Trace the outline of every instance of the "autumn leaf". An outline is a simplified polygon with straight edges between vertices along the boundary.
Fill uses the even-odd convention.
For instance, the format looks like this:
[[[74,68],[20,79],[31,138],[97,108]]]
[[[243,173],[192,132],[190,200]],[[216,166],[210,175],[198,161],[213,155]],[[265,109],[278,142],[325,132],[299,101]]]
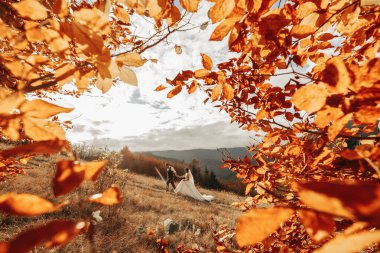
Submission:
[[[253,183],[249,183],[246,185],[245,194],[246,195],[248,195],[250,191],[255,184]]]
[[[328,182],[311,182],[307,183],[298,184],[298,193],[300,198],[303,203],[312,208],[319,211],[328,213],[337,216],[353,219],[370,216],[376,214],[380,209],[380,183],[372,182],[357,182],[353,183],[345,182],[338,183]]]
[[[212,23],[215,23],[220,21],[227,17],[233,10],[235,7],[235,0],[217,0],[215,5],[210,9],[210,18],[212,21]]]
[[[198,86],[198,84],[196,80],[193,80],[188,90],[188,93],[191,94],[195,92]]]
[[[147,61],[146,59],[142,59],[141,55],[137,53],[130,53],[126,54],[122,54],[117,56],[116,58],[116,62],[120,68],[121,67],[125,65],[125,66],[134,67],[140,67],[144,65]]]
[[[32,20],[42,20],[47,18],[48,14],[47,9],[36,0],[23,0],[17,3],[13,3],[12,5],[22,17],[31,19]]]
[[[236,240],[239,246],[242,247],[250,245],[253,245],[262,241],[273,233],[286,221],[292,216],[294,215],[294,211],[290,209],[284,208],[273,208],[269,209],[253,209],[239,217],[237,224],[236,236]]]
[[[180,84],[179,84],[173,88],[167,95],[167,98],[171,98],[175,96],[180,93],[182,89],[182,85]]]
[[[121,195],[120,190],[117,186],[113,186],[113,187],[107,189],[102,193],[96,194],[90,197],[88,201],[94,203],[96,203],[104,205],[112,205],[119,204],[121,201]]]
[[[99,75],[98,74],[98,78],[96,82],[96,87],[104,93],[105,93],[110,90],[113,84],[113,80],[110,78],[104,78],[104,79]]]
[[[32,101],[28,101],[21,106],[20,109],[25,115],[24,117],[28,117],[42,119],[46,119],[51,117],[60,113],[68,113],[72,111],[74,109],[70,108],[67,108],[55,105],[47,102],[43,100],[30,100]]]
[[[155,90],[156,91],[161,91],[167,88],[167,87],[163,85],[160,85],[156,87]]]
[[[0,247],[2,253],[23,253],[28,252],[34,248],[43,245],[48,248],[56,247],[57,246],[66,244],[72,240],[72,239],[80,234],[84,233],[88,227],[88,223],[82,221],[78,222],[61,220],[57,220],[42,226],[28,230],[19,234],[12,240],[1,244]]]
[[[328,129],[328,136],[329,140],[334,140],[338,135],[340,132],[347,124],[352,117],[352,113],[350,113],[336,120]]]
[[[175,50],[176,54],[180,55],[181,53],[182,55],[182,47],[178,45],[175,45]]]
[[[126,83],[137,87],[138,83],[137,77],[134,71],[131,69],[127,67],[123,67],[120,71],[120,75],[119,76],[120,80]]]
[[[198,9],[198,7],[200,0],[181,0],[179,1],[182,7],[186,10],[190,12],[196,12]]]
[[[69,147],[69,143],[67,141],[63,140],[53,140],[51,141],[46,141],[34,142],[30,144],[18,146],[14,148],[0,151],[0,157],[7,158],[11,156],[20,156],[28,154],[51,154],[56,153],[64,149]]]
[[[217,86],[216,84],[212,91],[211,98],[214,101],[218,99],[218,98],[222,92],[223,85],[218,83]]]
[[[14,215],[23,216],[32,216],[39,215],[47,213],[54,212],[62,208],[67,202],[63,203],[59,205],[55,206],[49,201],[38,196],[29,194],[5,193],[7,194],[0,195],[0,211],[6,213]]]
[[[106,161],[92,162],[84,163],[80,163],[76,161],[64,160],[57,163],[57,171],[55,176],[53,180],[53,188],[55,196],[58,196],[66,194],[77,188],[84,180],[90,180],[94,181],[100,173],[105,167],[107,163]]]
[[[360,251],[365,248],[374,243],[380,242],[380,231],[377,230],[373,231],[365,231],[354,234],[348,235],[339,234],[334,238],[320,248],[315,251],[317,253],[328,253],[332,252],[347,253],[355,253]]]
[[[130,17],[127,10],[123,8],[119,7],[116,7],[113,12],[114,12],[115,16],[122,22],[125,24],[129,24],[130,22]]]
[[[211,58],[205,54],[201,53],[203,67],[208,70],[211,70],[213,66],[213,63]]]
[[[334,57],[328,61],[325,68],[321,73],[321,80],[327,84],[326,86],[328,90],[332,93],[346,93],[351,83],[351,80],[350,75],[346,66],[342,58],[340,57]]]
[[[231,101],[234,97],[235,92],[233,87],[228,83],[224,83],[223,88],[223,96],[227,101]]]
[[[197,78],[201,78],[206,77],[210,75],[210,72],[206,69],[199,69],[194,72],[194,76]]]
[[[324,214],[312,211],[306,210],[298,210],[297,213],[306,229],[306,230],[311,237],[316,241],[320,241],[332,235],[335,230],[335,222],[333,218],[331,216]]]
[[[341,109],[340,108],[332,107],[327,107],[327,108],[320,110],[317,112],[315,121],[314,122],[318,128],[324,128],[327,126],[332,122],[333,122],[338,119],[344,115]]]
[[[310,113],[315,112],[322,108],[325,105],[328,94],[326,90],[321,86],[313,84],[311,85],[304,86],[297,90],[295,94],[293,95],[291,100],[294,105],[298,108],[305,111]]]

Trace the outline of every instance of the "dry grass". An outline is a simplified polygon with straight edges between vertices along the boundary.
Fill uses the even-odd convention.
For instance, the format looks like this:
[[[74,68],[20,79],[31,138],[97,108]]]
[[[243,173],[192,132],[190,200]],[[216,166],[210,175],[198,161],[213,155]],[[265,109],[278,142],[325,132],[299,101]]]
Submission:
[[[92,242],[85,234],[81,236],[61,249],[53,249],[48,252],[89,252],[95,248],[97,252],[158,252],[155,242],[157,238],[163,237],[174,247],[181,243],[188,247],[195,247],[194,242],[199,247],[214,251],[211,228],[212,224],[211,217],[219,224],[226,224],[233,227],[240,211],[231,207],[229,203],[241,200],[240,196],[230,193],[200,189],[201,192],[215,196],[216,200],[210,203],[204,203],[170,193],[165,192],[164,183],[159,180],[135,174],[115,168],[107,168],[95,184],[91,183],[86,183],[72,193],[64,197],[54,198],[51,188],[51,179],[55,172],[54,161],[62,157],[40,157],[32,159],[29,163],[32,169],[27,170],[25,174],[4,182],[0,182],[0,194],[7,192],[29,193],[37,194],[57,203],[69,198],[75,203],[74,207],[65,207],[62,211],[55,213],[33,218],[28,218],[0,215],[0,241],[8,240],[29,227],[34,227],[54,219],[78,219],[91,217],[91,213],[96,210],[101,210],[101,215],[104,220],[96,225]],[[123,201],[121,205],[110,207],[101,207],[91,204],[83,204],[82,199],[92,194],[100,192],[115,183],[123,190]],[[182,230],[172,235],[164,236],[163,221],[168,218],[182,224]],[[191,223],[202,230],[201,235],[195,236],[191,228]],[[146,234],[148,228],[153,229],[156,233],[153,237]],[[42,252],[42,249],[36,249],[35,252]]]

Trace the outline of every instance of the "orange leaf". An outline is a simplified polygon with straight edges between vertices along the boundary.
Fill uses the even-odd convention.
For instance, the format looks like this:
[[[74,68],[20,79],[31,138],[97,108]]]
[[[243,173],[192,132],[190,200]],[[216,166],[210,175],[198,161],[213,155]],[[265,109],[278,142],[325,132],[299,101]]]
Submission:
[[[0,245],[0,249],[2,253],[23,253],[31,251],[34,248],[40,245],[44,244],[46,248],[50,248],[68,243],[71,239],[87,230],[88,226],[87,222],[78,222],[61,220],[57,220],[49,223],[43,226],[31,229],[21,233],[15,238],[9,242],[1,243]]]
[[[321,110],[317,112],[315,121],[313,122],[317,125],[316,126],[320,128],[324,128],[332,122],[341,117],[344,115],[341,109],[340,108],[332,107],[328,107],[325,109]]]
[[[94,203],[96,203],[104,205],[112,205],[119,204],[121,201],[121,195],[120,190],[118,187],[114,186],[113,187],[106,189],[103,193],[95,194],[90,197],[88,201]]]
[[[334,57],[328,61],[325,68],[321,73],[321,80],[327,84],[326,86],[330,92],[335,93],[344,93],[348,91],[348,86],[352,83],[349,71],[348,70],[345,63],[341,57]]]
[[[222,91],[223,85],[221,84],[217,84],[213,89],[211,96],[211,97],[213,101],[217,99],[220,95]]]
[[[72,111],[74,109],[70,108],[66,108],[52,104],[42,100],[33,100],[31,101],[27,101],[21,106],[20,110],[24,113],[24,117],[31,117],[39,119],[46,119],[60,113],[68,113]]]
[[[60,209],[64,205],[68,203],[64,203],[60,205],[55,206],[49,201],[38,196],[29,194],[6,193],[6,194],[0,196],[0,211],[10,214],[22,216],[33,216],[53,212]]]
[[[299,210],[298,214],[302,221],[308,233],[314,240],[319,241],[320,241],[331,235],[332,235],[335,230],[335,223],[334,219],[330,216],[325,214],[319,213],[313,211],[303,210]]]
[[[235,0],[217,0],[215,5],[210,9],[209,14],[210,18],[212,21],[212,23],[215,23],[220,21],[225,18],[232,12],[235,7]]]
[[[372,182],[359,182],[351,183],[347,182],[343,183],[323,182],[313,182],[298,184],[298,194],[303,203],[312,208],[319,211],[329,213],[333,215],[344,217],[352,219],[374,215],[380,211],[380,183]]]
[[[208,70],[211,70],[213,66],[213,63],[211,58],[205,54],[201,53],[203,67]]]
[[[227,18],[221,23],[217,26],[211,35],[210,39],[208,40],[213,41],[221,41],[232,29],[237,21],[236,19],[232,18]]]
[[[329,140],[333,141],[340,132],[347,124],[352,117],[352,113],[350,113],[340,118],[333,123],[328,129],[328,136]]]
[[[186,10],[190,12],[196,12],[198,9],[198,7],[200,0],[181,0],[179,1],[182,7]]]
[[[156,87],[155,90],[156,91],[161,91],[167,88],[167,87],[164,86],[164,85],[160,85]]]
[[[19,146],[17,146],[14,148],[0,151],[0,156],[4,158],[7,158],[11,156],[30,154],[30,153],[35,154],[52,154],[60,151],[65,148],[69,148],[69,144],[67,141],[59,140],[55,140],[51,141],[46,141],[34,142],[31,144]]]
[[[255,184],[253,183],[249,183],[246,185],[245,194],[246,195],[247,195]]]
[[[13,3],[12,5],[22,17],[27,18],[29,18],[33,20],[42,20],[47,18],[48,16],[47,9],[36,0],[24,0],[22,1],[17,3]]]
[[[297,90],[293,96],[291,100],[294,105],[298,108],[307,112],[311,113],[317,111],[323,107],[325,105],[327,96],[328,94],[326,90],[321,86],[313,84],[305,86],[304,86]]]
[[[188,93],[191,94],[195,92],[198,86],[198,84],[196,80],[193,80],[189,88]]]
[[[206,77],[210,75],[210,72],[206,69],[199,69],[194,72],[194,77],[199,78],[201,78]]]
[[[170,10],[169,17],[167,19],[168,24],[171,25],[172,25],[178,22],[181,18],[181,14],[179,10],[176,6],[172,6]]]
[[[233,87],[229,84],[228,83],[224,83],[223,88],[223,97],[228,100],[226,101],[231,101],[234,97],[234,91]]]
[[[129,24],[130,22],[130,17],[127,10],[123,8],[120,7],[116,7],[114,11],[115,16],[122,22],[125,24]]]
[[[380,242],[380,230],[374,231],[366,231],[354,234],[348,235],[341,234],[337,236],[327,243],[320,248],[313,252],[317,253],[329,253],[333,252],[346,253],[355,253],[360,251],[365,248],[374,243]]]
[[[285,208],[273,208],[269,209],[253,209],[239,217],[237,224],[236,237],[237,242],[240,247],[251,245],[253,245],[262,241],[269,236],[274,232],[286,221],[294,214],[293,210]]]
[[[180,84],[179,84],[173,88],[167,95],[167,98],[171,98],[175,96],[179,93],[180,93],[182,89],[182,85]]]
[[[57,171],[55,176],[53,180],[53,188],[55,196],[64,195],[78,187],[84,180],[90,180],[94,181],[100,173],[105,167],[107,162],[105,161],[94,162],[84,163],[80,163],[76,161],[63,160],[57,163]]]

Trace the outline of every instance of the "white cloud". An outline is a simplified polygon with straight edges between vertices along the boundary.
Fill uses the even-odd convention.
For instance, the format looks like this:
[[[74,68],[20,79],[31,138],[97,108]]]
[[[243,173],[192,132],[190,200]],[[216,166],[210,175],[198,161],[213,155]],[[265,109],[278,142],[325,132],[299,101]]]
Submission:
[[[61,115],[62,119],[72,119],[74,126],[73,130],[68,130],[68,139],[74,142],[86,142],[98,145],[107,145],[111,148],[118,148],[129,144],[132,150],[153,150],[176,149],[229,147],[247,145],[249,141],[248,132],[241,131],[235,124],[229,124],[230,119],[226,113],[222,112],[208,104],[204,105],[203,101],[207,96],[200,90],[189,96],[185,91],[171,99],[166,99],[167,90],[160,92],[154,92],[155,87],[165,83],[165,78],[173,78],[180,70],[202,68],[200,52],[210,55],[216,63],[226,60],[234,54],[228,52],[227,41],[217,42],[207,42],[216,25],[211,25],[205,30],[195,29],[190,31],[174,33],[164,42],[144,52],[142,56],[148,59],[157,58],[159,63],[148,62],[140,68],[135,69],[139,83],[138,88],[123,84],[116,85],[105,95],[96,89],[92,89],[91,93],[87,93],[79,98],[65,97],[58,98],[57,103],[76,109],[68,115]],[[147,36],[154,32],[153,26],[140,17],[136,16],[133,21],[139,24],[138,35]],[[207,14],[210,4],[203,1],[200,12],[192,17],[192,24],[201,24],[208,20]],[[181,55],[176,55],[174,45],[180,45],[184,51]]]

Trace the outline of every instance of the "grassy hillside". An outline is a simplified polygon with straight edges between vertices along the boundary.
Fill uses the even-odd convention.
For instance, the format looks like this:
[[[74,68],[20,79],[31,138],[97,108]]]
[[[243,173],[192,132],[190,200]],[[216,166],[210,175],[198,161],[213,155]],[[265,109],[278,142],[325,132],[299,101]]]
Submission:
[[[135,174],[116,168],[107,168],[102,174],[96,183],[86,183],[71,194],[55,199],[50,187],[51,179],[55,172],[55,160],[63,157],[39,157],[30,160],[28,164],[31,168],[24,174],[0,183],[0,194],[7,192],[30,193],[39,195],[57,203],[70,197],[73,202],[77,201],[77,208],[65,208],[59,212],[38,217],[29,218],[0,215],[0,241],[8,240],[12,238],[23,230],[43,224],[55,219],[80,219],[84,217],[90,217],[93,211],[100,210],[103,221],[95,225],[94,236],[91,241],[88,236],[83,235],[61,249],[54,249],[47,251],[38,248],[33,252],[94,252],[158,252],[155,239],[163,237],[174,247],[181,243],[188,247],[208,249],[213,251],[212,227],[218,224],[233,227],[240,211],[230,206],[231,202],[238,201],[243,198],[231,193],[198,189],[203,193],[214,195],[216,200],[210,203],[204,203],[170,193],[165,192],[163,182],[157,179]],[[117,206],[107,207],[100,207],[96,205],[84,204],[79,200],[94,193],[100,192],[115,183],[123,190],[123,203]],[[170,235],[165,235],[163,221],[169,218],[182,225],[180,231]],[[154,231],[154,235],[148,235],[147,231]],[[200,234],[193,232],[200,229]],[[211,217],[216,222],[212,222]]]

